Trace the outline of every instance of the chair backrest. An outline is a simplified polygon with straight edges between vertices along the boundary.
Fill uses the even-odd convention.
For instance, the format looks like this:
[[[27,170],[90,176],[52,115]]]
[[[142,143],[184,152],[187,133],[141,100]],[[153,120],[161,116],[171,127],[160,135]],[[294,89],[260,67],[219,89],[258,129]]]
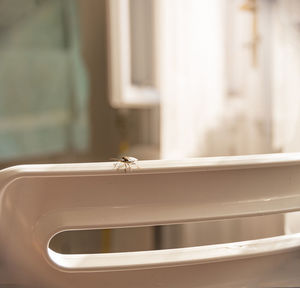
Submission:
[[[116,167],[112,162],[103,163],[17,166],[0,171],[0,285],[14,284],[23,287],[73,287],[137,288],[164,287],[259,287],[260,283],[271,286],[275,277],[279,281],[300,281],[299,273],[294,269],[300,250],[300,235],[296,234],[243,242],[164,250],[105,254],[71,255],[63,255],[48,249],[49,240],[57,233],[65,230],[144,226],[229,218],[241,216],[260,215],[299,210],[300,206],[300,154],[275,154],[271,155],[192,159],[177,161],[141,161],[126,171],[120,165]]]

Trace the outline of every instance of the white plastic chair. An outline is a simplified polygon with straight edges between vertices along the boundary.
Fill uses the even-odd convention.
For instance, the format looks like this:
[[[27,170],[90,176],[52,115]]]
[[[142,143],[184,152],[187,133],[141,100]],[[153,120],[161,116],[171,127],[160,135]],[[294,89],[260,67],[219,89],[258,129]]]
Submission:
[[[278,213],[298,210],[300,206],[300,154],[275,154],[271,155],[194,159],[178,161],[139,161],[138,167],[124,173],[122,169],[116,170],[111,162],[105,163],[17,166],[0,171],[0,287],[40,287],[45,288],[67,287],[144,288],[163,287],[174,288],[215,287],[293,287],[300,286],[300,233],[257,240],[197,247],[150,251],[104,254],[74,255],[62,255],[48,249],[48,244],[53,235],[61,231],[73,229],[88,229],[155,225]]]

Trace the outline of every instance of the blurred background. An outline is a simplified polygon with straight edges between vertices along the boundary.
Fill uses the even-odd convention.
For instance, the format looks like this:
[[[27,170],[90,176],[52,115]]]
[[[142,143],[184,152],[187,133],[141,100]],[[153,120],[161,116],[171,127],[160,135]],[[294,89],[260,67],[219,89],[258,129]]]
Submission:
[[[300,0],[57,0],[0,0],[0,167],[4,168],[16,164],[37,163],[96,162],[127,155],[142,159],[201,157],[300,151],[300,48]],[[206,243],[199,235],[217,235],[217,242],[228,241],[223,231],[243,231],[246,222],[235,220],[235,224],[209,224],[209,229],[194,225],[148,228],[138,228],[127,233],[123,231],[95,231],[75,237],[69,233],[54,245],[58,251],[76,251],[75,238],[81,246],[99,248],[102,252],[117,251],[122,244],[126,249],[137,249],[136,242],[149,249]],[[270,225],[269,236],[283,233],[283,215],[276,215],[271,219],[259,220],[261,224],[274,222],[274,226]],[[258,228],[256,235],[236,234],[231,240],[265,236],[266,230]],[[248,219],[254,228],[258,220]],[[69,237],[73,240],[61,245]],[[88,245],[81,244],[90,241]]]

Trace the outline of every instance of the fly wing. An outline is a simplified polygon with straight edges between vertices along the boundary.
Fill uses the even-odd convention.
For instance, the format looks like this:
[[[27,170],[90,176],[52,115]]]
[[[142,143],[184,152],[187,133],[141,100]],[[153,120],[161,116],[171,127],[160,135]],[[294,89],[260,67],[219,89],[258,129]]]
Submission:
[[[138,161],[138,159],[134,157],[126,157],[128,161],[129,162],[133,163]]]

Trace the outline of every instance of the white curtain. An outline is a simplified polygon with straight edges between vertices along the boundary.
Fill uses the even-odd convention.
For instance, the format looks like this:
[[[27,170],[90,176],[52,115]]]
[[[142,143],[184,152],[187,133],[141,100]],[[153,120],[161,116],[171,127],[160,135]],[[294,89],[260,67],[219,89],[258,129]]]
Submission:
[[[274,42],[273,63],[273,97],[273,145],[278,151],[287,152],[300,152],[300,27],[300,0],[279,0],[275,2],[273,19],[274,27],[273,44]]]
[[[223,10],[224,0],[201,1],[197,0],[162,0],[160,3],[162,8],[161,39],[161,64],[162,126],[161,148],[162,158],[178,158],[200,156],[199,151],[205,151],[207,132],[216,125],[222,106],[224,95],[224,51]]]
[[[257,67],[252,66],[252,47],[254,39],[252,32],[253,20],[251,13],[240,9],[244,1],[240,0],[213,0],[209,1],[189,0],[162,0],[161,35],[161,93],[162,97],[161,114],[161,158],[174,158],[227,155],[252,154],[271,152],[271,132],[270,125],[271,113],[268,89],[269,82],[265,75],[268,64],[268,31],[264,22],[260,21],[259,33],[258,37],[263,37],[264,41],[257,42]],[[259,12],[264,20],[270,8],[264,3],[260,3]]]

